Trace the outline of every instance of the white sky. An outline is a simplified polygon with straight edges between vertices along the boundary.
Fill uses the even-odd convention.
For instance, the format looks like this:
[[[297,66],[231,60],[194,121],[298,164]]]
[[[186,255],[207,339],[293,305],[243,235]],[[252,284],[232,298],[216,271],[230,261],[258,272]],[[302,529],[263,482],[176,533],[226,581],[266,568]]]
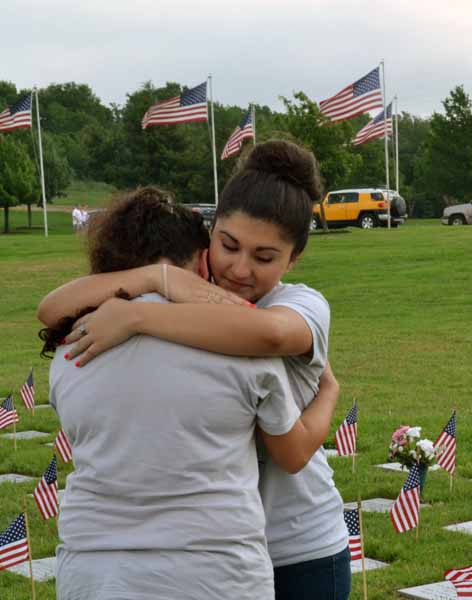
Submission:
[[[322,100],[362,76],[385,59],[387,99],[397,93],[401,109],[424,117],[441,108],[441,102],[455,85],[461,84],[472,94],[472,0],[284,0],[200,0],[77,0],[73,3],[56,0],[11,0],[2,4],[0,47],[2,60],[0,79],[12,81],[20,88],[72,81],[89,84],[103,102],[123,104],[127,93],[135,91],[146,79],[158,86],[174,81],[191,86],[201,83],[209,72],[213,74],[214,99],[225,104],[247,105],[251,100],[281,110],[279,95],[291,96],[294,91],[302,90],[314,100]]]

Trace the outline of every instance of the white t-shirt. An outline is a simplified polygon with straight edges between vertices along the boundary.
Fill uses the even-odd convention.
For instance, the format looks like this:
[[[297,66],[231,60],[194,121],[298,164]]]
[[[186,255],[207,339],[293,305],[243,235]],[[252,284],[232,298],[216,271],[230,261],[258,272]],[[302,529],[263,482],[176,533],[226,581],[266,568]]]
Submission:
[[[260,491],[267,519],[266,533],[273,566],[282,566],[330,556],[343,550],[347,545],[347,531],[343,516],[343,502],[332,478],[333,472],[328,464],[324,449],[320,448],[302,471],[294,475],[289,475],[278,468],[264,452],[260,478]],[[319,380],[327,361],[330,312],[328,303],[320,293],[302,284],[294,285],[281,283],[257,303],[258,307],[284,306],[294,310],[304,318],[312,333],[313,349],[310,357],[288,357],[284,359],[294,399],[302,412],[310,403],[319,390]]]
[[[279,435],[291,430],[300,413],[293,400],[282,360],[241,358],[219,355],[139,335],[103,354],[80,370],[63,358],[64,351],[57,352],[50,369],[50,398],[72,447],[75,471],[68,476],[59,519],[59,534],[64,544],[58,555],[58,580],[59,598],[115,600],[121,598],[172,600],[220,600],[223,592],[225,600],[273,599],[273,574],[264,536],[265,518],[258,490],[258,469],[254,438],[255,423],[270,434]],[[163,301],[154,293],[145,300]],[[134,556],[135,564],[123,568]]]
[[[81,226],[82,220],[82,212],[79,208],[74,208],[72,212],[72,222],[74,227],[76,228]]]

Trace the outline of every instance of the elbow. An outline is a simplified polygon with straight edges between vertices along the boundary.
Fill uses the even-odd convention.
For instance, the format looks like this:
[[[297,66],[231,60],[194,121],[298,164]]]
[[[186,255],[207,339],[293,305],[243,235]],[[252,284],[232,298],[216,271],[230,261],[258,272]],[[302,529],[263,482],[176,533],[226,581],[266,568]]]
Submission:
[[[52,327],[56,324],[56,320],[54,316],[50,310],[48,310],[47,305],[46,299],[43,299],[39,305],[36,314],[37,319],[47,327]]]
[[[284,344],[286,344],[287,334],[285,327],[281,323],[277,322],[268,327],[265,333],[265,337],[264,344],[266,348],[267,353],[271,356],[280,356],[284,354],[285,349]]]
[[[278,465],[289,474],[294,475],[298,473],[304,469],[311,459],[312,454],[308,455],[309,454],[300,453],[289,461],[282,465]]]

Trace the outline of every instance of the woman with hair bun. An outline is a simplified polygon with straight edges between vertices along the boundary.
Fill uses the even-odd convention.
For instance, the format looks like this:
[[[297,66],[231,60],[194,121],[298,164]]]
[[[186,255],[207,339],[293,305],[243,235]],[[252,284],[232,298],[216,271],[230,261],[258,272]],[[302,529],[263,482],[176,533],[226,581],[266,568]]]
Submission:
[[[66,341],[76,342],[70,354],[71,358],[80,354],[82,366],[105,350],[139,333],[218,353],[245,356],[281,356],[286,367],[293,395],[300,410],[306,408],[317,394],[321,375],[327,364],[330,312],[328,304],[320,293],[302,284],[282,284],[280,279],[298,260],[307,243],[313,203],[322,197],[317,163],[312,153],[286,141],[270,141],[256,146],[241,169],[226,183],[217,208],[209,252],[209,265],[214,283],[207,282],[176,267],[160,268],[154,266],[115,274],[107,279],[95,275],[74,281],[47,296],[40,305],[38,317],[50,326],[65,314],[73,314],[84,306],[101,305],[97,311],[78,320]],[[329,430],[334,405],[326,405],[319,420],[317,451],[302,471],[295,475],[286,474],[267,455],[262,457],[259,486],[266,516],[266,532],[270,554],[274,567],[276,600],[346,600],[350,592],[350,563],[342,500],[335,486],[322,444]],[[132,296],[157,290],[173,302],[165,305],[131,304],[113,297],[118,287],[125,287]],[[82,324],[86,326],[87,334],[81,337]]]

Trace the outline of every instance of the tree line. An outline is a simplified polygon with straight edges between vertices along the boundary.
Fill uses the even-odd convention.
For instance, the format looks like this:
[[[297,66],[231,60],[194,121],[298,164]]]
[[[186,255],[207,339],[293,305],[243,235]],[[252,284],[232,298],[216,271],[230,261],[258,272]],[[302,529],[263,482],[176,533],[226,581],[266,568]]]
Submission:
[[[174,81],[157,88],[149,81],[127,96],[123,106],[112,104],[106,107],[87,84],[69,83],[51,85],[39,90],[39,96],[47,199],[51,202],[63,195],[72,179],[102,181],[123,189],[152,183],[173,192],[181,202],[213,202],[213,181],[210,132],[207,122],[155,127],[142,131],[141,121],[146,110],[156,102],[180,94],[184,88]],[[458,86],[443,100],[444,112],[424,119],[404,112],[399,116],[399,154],[400,192],[407,201],[410,217],[439,217],[445,205],[469,198],[472,190],[472,101],[462,86]],[[275,111],[266,106],[256,106],[256,139],[261,142],[274,137],[295,141],[313,151],[319,162],[325,190],[349,187],[376,187],[385,185],[384,147],[383,140],[369,142],[360,146],[353,146],[352,141],[356,133],[370,118],[366,115],[338,124],[331,123],[320,113],[318,105],[301,91],[288,98],[281,98],[285,111]],[[32,129],[0,134],[0,202],[8,225],[8,206],[40,202],[36,126]],[[225,106],[217,102],[214,106],[217,152],[219,156],[229,136],[245,114],[247,107]],[[18,90],[12,82],[0,81],[0,112],[30,90]],[[218,179],[220,190],[237,166],[238,158],[218,162]],[[390,181],[394,182],[394,162],[390,160]],[[251,143],[246,141],[246,153]]]

